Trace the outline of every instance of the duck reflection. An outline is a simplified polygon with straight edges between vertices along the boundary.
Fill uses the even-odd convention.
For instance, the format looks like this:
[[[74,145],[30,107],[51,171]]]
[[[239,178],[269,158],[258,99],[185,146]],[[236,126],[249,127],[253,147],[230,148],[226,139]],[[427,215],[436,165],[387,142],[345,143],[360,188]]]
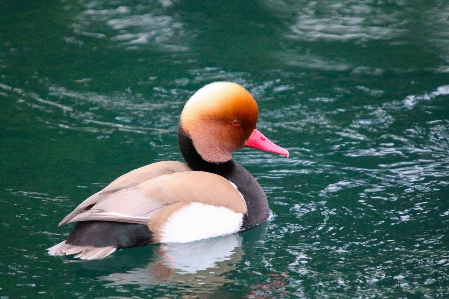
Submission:
[[[231,235],[185,243],[178,243],[162,244],[159,248],[155,248],[147,265],[142,265],[142,259],[137,257],[140,251],[151,247],[142,247],[135,250],[122,251],[123,255],[116,258],[117,262],[114,267],[108,258],[101,260],[88,262],[98,270],[105,271],[106,261],[109,266],[108,275],[97,277],[109,286],[119,286],[136,285],[140,288],[152,288],[158,285],[170,284],[174,287],[173,292],[183,296],[187,294],[195,295],[195,298],[209,298],[211,294],[221,297],[228,297],[228,288],[222,286],[234,282],[234,275],[245,260],[250,259],[261,244],[266,232],[268,221],[259,226],[242,234]],[[134,268],[123,267],[123,263],[129,265],[134,263]],[[116,268],[114,274],[111,270],[111,266]]]
[[[190,274],[196,274],[200,272],[215,273],[213,270],[226,270],[232,266],[229,266],[241,260],[243,253],[241,246],[241,237],[237,235],[229,235],[229,236],[182,244],[166,244],[161,247],[159,251],[161,255],[161,259],[156,265],[152,271],[153,275],[161,280],[169,280],[173,272],[181,275]],[[170,271],[165,271],[166,268]]]
[[[231,235],[197,241],[186,243],[178,243],[162,244],[156,251],[156,255],[152,257],[146,267],[137,267],[122,273],[114,273],[104,276],[99,277],[99,279],[107,282],[107,285],[138,285],[141,287],[148,286],[148,287],[160,284],[171,283],[193,287],[192,291],[197,287],[201,287],[201,293],[211,293],[217,291],[222,285],[234,281],[230,278],[230,273],[236,270],[242,259],[252,255],[253,250],[263,238],[265,234],[267,225],[265,224],[250,231],[246,232],[242,235]]]
[[[214,285],[218,286],[228,281],[223,274],[235,269],[235,264],[239,262],[243,255],[241,235],[230,235],[226,236],[186,243],[179,243],[163,244],[158,251],[159,255],[144,268],[136,268],[124,273],[115,273],[99,278],[106,281],[110,281],[109,285],[138,284],[156,284],[170,282],[180,282],[190,284]]]

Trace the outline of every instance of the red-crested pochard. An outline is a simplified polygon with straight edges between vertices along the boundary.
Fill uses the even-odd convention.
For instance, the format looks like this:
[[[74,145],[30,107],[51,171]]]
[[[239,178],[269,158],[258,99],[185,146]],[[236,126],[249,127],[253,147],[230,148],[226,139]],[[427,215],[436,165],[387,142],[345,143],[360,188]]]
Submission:
[[[274,144],[257,130],[258,106],[251,94],[240,85],[228,82],[217,82],[206,85],[196,92],[185,105],[180,118],[178,133],[178,142],[180,150],[187,164],[174,161],[157,162],[131,171],[121,176],[97,193],[88,198],[64,218],[59,225],[74,222],[78,222],[66,240],[48,249],[50,255],[65,255],[74,254],[81,259],[94,259],[106,257],[118,249],[158,243],[187,242],[245,231],[266,221],[270,212],[266,194],[252,175],[232,158],[232,152],[246,146],[281,155],[288,156],[288,151]]]

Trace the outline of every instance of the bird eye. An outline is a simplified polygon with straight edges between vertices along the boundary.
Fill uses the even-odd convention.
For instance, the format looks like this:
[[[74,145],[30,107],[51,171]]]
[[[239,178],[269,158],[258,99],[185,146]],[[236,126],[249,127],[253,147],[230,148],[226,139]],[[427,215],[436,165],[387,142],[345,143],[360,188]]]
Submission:
[[[230,123],[235,127],[236,127],[240,126],[240,122],[238,120],[234,120]]]

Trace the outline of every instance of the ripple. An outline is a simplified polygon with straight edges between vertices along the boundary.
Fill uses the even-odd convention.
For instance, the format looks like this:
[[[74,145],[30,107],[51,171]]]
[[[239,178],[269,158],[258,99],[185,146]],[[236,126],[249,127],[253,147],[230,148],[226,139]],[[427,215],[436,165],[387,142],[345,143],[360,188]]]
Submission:
[[[280,59],[290,66],[329,71],[347,71],[353,69],[354,67],[351,63],[342,59],[337,60],[333,58],[328,58],[324,56],[307,52],[305,53],[299,53],[296,51],[291,51],[285,50],[274,54],[276,58]]]
[[[70,26],[77,37],[83,39],[87,38],[107,39],[128,49],[138,49],[146,45],[150,45],[174,52],[183,52],[189,50],[187,33],[184,29],[184,24],[174,16],[168,14],[168,8],[172,5],[167,1],[152,1],[148,3],[130,6],[128,1],[117,1],[113,2],[97,0],[83,2],[84,9],[79,12],[75,18],[75,22]],[[67,37],[66,41],[72,43],[85,43],[71,37]],[[75,8],[67,5],[66,10],[70,11]]]
[[[336,4],[331,3],[325,4],[318,1],[314,1],[308,3],[298,14],[296,22],[291,28],[291,32],[290,38],[311,41],[325,40],[330,41],[354,41],[357,43],[363,43],[370,40],[391,40],[405,33],[406,31],[405,26],[408,21],[402,20],[400,14],[394,11],[389,11],[381,6],[376,6],[365,4],[356,3],[352,1],[346,1]]]
[[[423,19],[424,27],[428,33],[426,37],[426,41],[435,48],[438,49],[438,55],[447,62],[449,59],[449,21],[447,17],[449,10],[449,4],[443,2],[438,5],[432,6],[425,10]],[[441,69],[442,72],[449,72],[447,66],[442,66]]]
[[[38,94],[21,89],[2,85],[0,89],[7,91],[12,95],[20,96],[19,105],[24,105],[41,112],[44,119],[48,115],[47,125],[64,129],[77,130],[96,133],[100,132],[107,133],[115,130],[146,134],[151,132],[160,133],[176,131],[177,113],[167,113],[167,111],[180,110],[184,103],[167,97],[168,94],[181,93],[188,95],[189,91],[182,91],[174,89],[157,88],[152,100],[148,101],[141,96],[124,93],[102,94],[72,90],[62,87],[49,84],[48,89],[48,99],[44,100]],[[151,119],[148,115],[154,113],[158,111],[159,118],[148,123],[146,119]],[[109,120],[105,119],[104,114],[113,114]]]

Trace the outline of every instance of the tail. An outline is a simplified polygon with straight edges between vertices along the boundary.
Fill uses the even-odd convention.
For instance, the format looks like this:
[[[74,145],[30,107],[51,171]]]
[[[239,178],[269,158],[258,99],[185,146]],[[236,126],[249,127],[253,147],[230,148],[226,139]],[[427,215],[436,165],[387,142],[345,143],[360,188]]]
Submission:
[[[71,255],[75,255],[75,258],[78,258],[86,260],[100,259],[108,256],[117,250],[117,248],[110,246],[103,247],[85,246],[81,246],[73,245],[66,243],[66,240],[48,249],[48,253],[54,256]]]
[[[102,221],[84,221],[77,222],[74,228],[66,240],[48,249],[49,255],[76,255],[74,257],[89,260],[103,258],[111,254],[119,249],[145,245],[154,243],[152,238],[152,234],[149,230],[147,225],[140,224]]]

